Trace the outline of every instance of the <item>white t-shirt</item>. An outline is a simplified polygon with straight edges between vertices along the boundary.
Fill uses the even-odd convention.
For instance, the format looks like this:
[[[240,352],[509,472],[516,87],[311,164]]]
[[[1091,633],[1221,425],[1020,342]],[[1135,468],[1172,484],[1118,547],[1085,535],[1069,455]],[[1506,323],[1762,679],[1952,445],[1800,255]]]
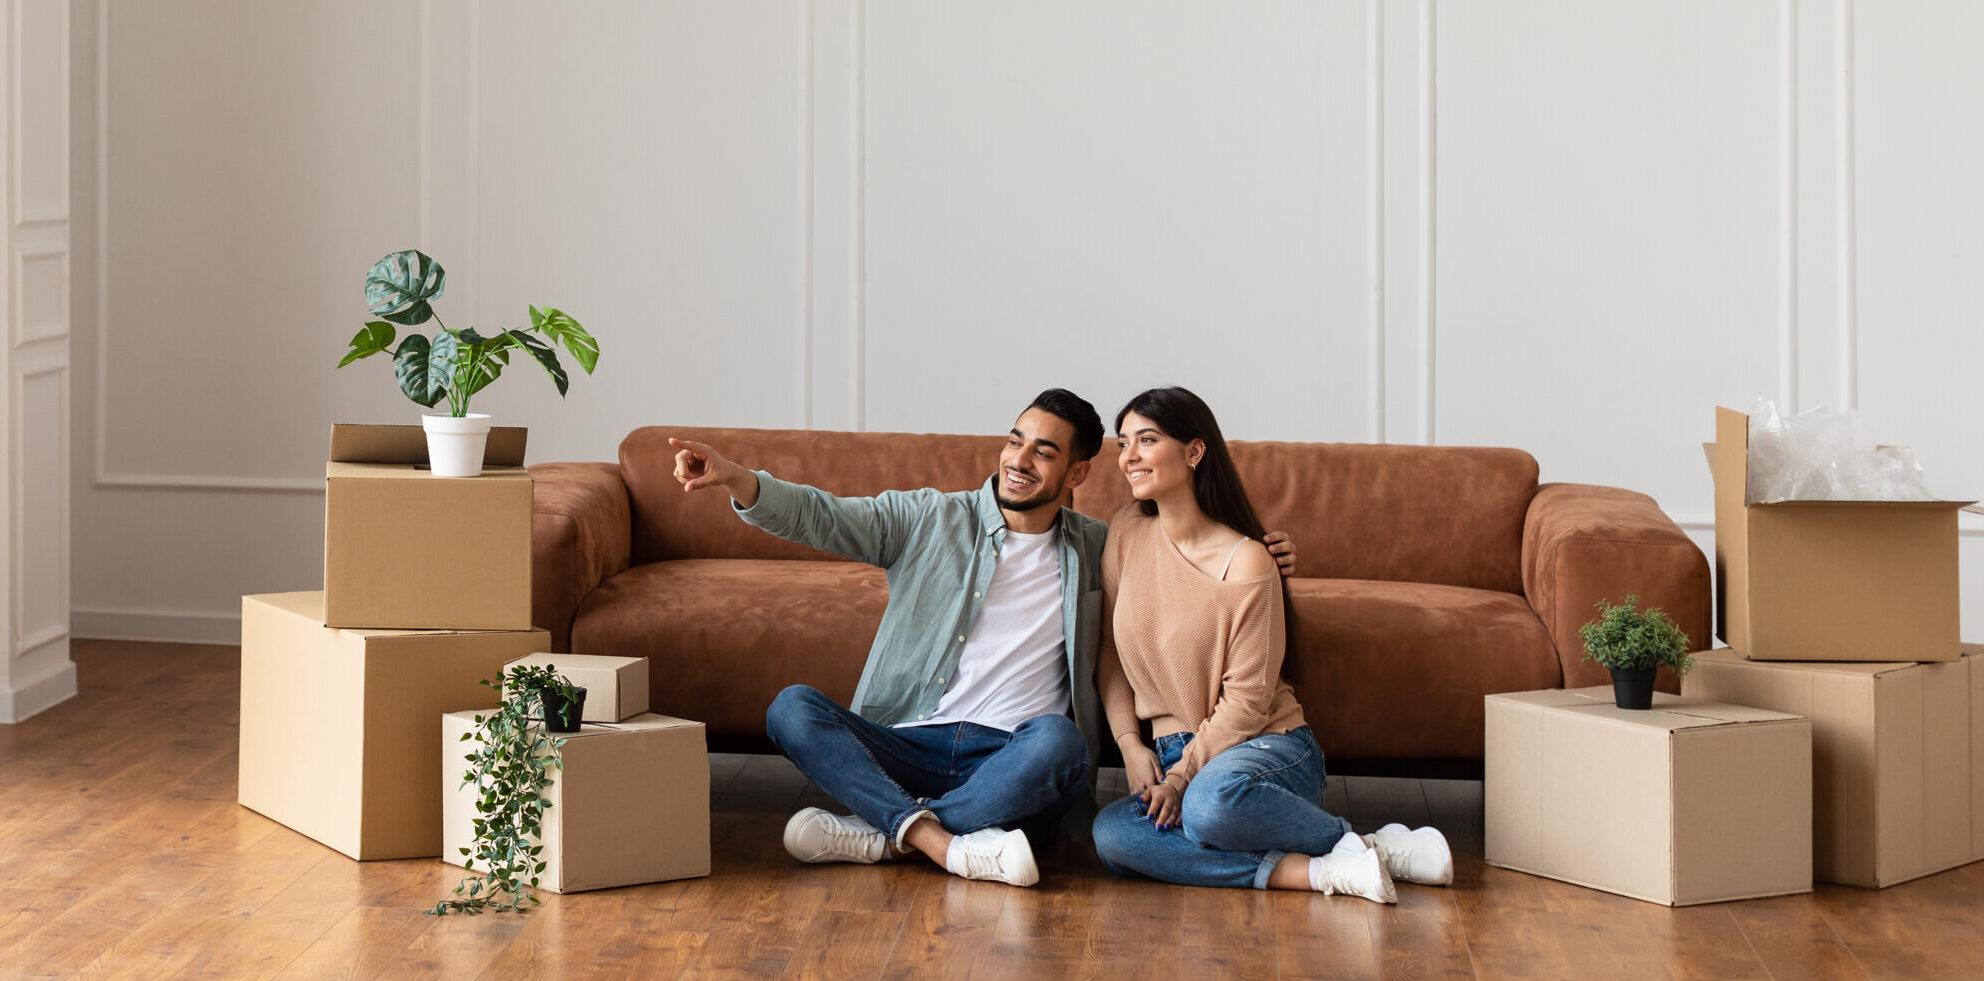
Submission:
[[[1061,595],[1060,550],[1056,531],[1025,535],[1008,529],[987,593],[962,650],[956,670],[930,719],[908,725],[928,725],[965,722],[1011,731],[1027,719],[1046,714],[1066,714],[1070,708]]]

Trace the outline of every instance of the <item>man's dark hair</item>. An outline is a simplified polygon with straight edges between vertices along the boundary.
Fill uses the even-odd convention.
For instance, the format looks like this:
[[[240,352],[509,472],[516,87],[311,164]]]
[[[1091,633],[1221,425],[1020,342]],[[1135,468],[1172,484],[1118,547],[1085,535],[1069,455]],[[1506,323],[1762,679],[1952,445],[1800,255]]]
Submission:
[[[1103,438],[1103,428],[1098,412],[1090,403],[1066,389],[1052,388],[1042,392],[1028,405],[1027,410],[1038,408],[1069,422],[1074,428],[1072,452],[1076,462],[1090,460],[1099,452]]]

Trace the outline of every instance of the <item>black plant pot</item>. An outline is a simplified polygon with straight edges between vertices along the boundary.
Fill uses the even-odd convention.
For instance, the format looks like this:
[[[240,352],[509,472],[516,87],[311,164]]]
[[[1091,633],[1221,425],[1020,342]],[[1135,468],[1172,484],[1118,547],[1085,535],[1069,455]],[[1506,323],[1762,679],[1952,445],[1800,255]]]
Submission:
[[[1611,668],[1610,672],[1613,682],[1616,706],[1621,709],[1648,710],[1651,706],[1657,668],[1625,669]]]
[[[574,689],[574,697],[568,699],[558,692],[548,689],[541,690],[539,694],[547,729],[554,733],[576,733],[580,729],[587,689],[580,687]]]

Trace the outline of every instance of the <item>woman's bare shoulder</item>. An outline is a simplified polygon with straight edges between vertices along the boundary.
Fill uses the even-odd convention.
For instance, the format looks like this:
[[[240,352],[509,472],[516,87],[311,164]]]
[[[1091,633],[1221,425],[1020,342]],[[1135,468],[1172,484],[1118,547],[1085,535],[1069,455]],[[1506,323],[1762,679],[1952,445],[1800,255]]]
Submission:
[[[1264,544],[1257,540],[1249,539],[1240,544],[1226,575],[1227,582],[1261,578],[1278,573],[1276,563]]]

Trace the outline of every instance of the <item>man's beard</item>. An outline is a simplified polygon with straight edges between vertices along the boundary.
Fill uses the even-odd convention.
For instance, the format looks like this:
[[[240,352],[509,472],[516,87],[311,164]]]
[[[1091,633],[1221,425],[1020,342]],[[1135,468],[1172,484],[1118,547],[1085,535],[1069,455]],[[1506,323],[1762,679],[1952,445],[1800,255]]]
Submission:
[[[1030,499],[1017,501],[1007,497],[1002,488],[995,492],[995,499],[1002,509],[1014,512],[1026,512],[1055,502],[1060,496],[1059,489],[1050,495],[1044,493]]]

